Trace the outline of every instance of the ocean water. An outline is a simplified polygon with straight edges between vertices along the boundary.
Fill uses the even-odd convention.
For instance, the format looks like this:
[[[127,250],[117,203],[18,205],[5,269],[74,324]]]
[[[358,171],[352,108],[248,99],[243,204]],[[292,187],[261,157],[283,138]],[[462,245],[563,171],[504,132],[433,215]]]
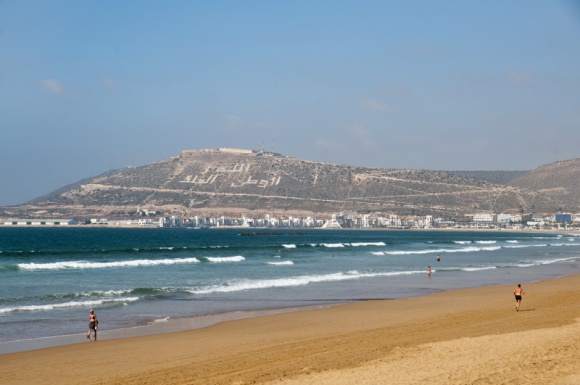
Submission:
[[[301,230],[177,229],[52,228],[0,228],[0,353],[40,347],[38,341],[83,342],[88,326],[88,310],[94,307],[99,319],[99,338],[104,339],[126,335],[128,330],[156,330],[155,326],[187,320],[225,319],[229,316],[246,312],[312,306],[323,306],[370,299],[392,299],[430,294],[437,291],[468,287],[536,281],[580,272],[580,234],[568,234],[494,231],[488,232],[422,231]],[[253,230],[263,234],[250,236],[242,235]],[[433,270],[430,278],[426,272],[429,265]]]

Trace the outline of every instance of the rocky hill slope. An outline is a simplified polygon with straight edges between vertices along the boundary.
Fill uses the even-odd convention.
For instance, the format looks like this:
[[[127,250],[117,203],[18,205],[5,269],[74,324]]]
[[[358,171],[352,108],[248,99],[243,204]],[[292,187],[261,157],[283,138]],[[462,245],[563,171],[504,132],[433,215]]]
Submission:
[[[66,217],[79,218],[120,215],[141,210],[153,211],[166,215],[177,214],[186,216],[201,215],[262,215],[268,213],[280,215],[303,215],[343,212],[371,213],[376,212],[404,215],[432,215],[448,217],[461,217],[465,214],[481,212],[550,212],[565,205],[559,199],[528,189],[491,183],[448,172],[405,169],[379,169],[328,164],[287,157],[278,154],[230,149],[187,150],[172,158],[143,166],[112,171],[97,177],[86,179],[22,206],[6,209],[2,216],[25,217]]]
[[[561,161],[541,166],[515,179],[509,183],[512,186],[536,191],[555,200],[561,201],[562,205],[559,211],[569,211],[576,212],[580,204],[580,158],[569,160]]]
[[[481,180],[496,184],[508,185],[514,180],[524,175],[530,171],[503,171],[450,171],[451,173],[474,179]]]

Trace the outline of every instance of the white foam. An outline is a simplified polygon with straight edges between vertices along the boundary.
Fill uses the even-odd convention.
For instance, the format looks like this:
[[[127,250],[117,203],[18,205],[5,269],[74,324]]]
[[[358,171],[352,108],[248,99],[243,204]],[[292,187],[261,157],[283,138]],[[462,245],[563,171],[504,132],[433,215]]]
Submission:
[[[479,267],[468,267],[462,268],[462,270],[467,271],[475,271],[488,270],[492,270],[497,268],[494,266],[481,266]]]
[[[117,302],[123,303],[139,301],[139,297],[128,297],[126,298],[108,299],[104,299],[88,301],[74,301],[70,302],[60,303],[41,305],[25,305],[21,306],[4,308],[0,308],[0,314],[2,314],[19,311],[45,311],[57,309],[62,308],[85,307],[89,307],[101,305],[106,303]]]
[[[393,272],[371,273],[361,273],[357,271],[351,271],[344,273],[335,273],[320,275],[311,275],[283,278],[259,280],[241,280],[221,285],[216,285],[187,290],[193,294],[201,294],[205,295],[215,293],[222,293],[261,289],[300,286],[308,285],[314,283],[343,281],[348,280],[354,280],[364,278],[384,277],[416,274],[421,273],[422,275],[425,271],[405,271]]]
[[[148,260],[147,259],[137,260],[106,262],[71,261],[66,261],[42,264],[36,263],[28,263],[18,264],[18,268],[25,270],[49,270],[72,269],[88,269],[126,267],[151,266],[181,264],[196,263],[201,262],[196,258],[178,258],[174,259]]]
[[[230,257],[206,257],[208,261],[215,263],[219,263],[236,262],[240,262],[245,260],[246,259],[242,256],[234,256]]]
[[[128,294],[132,292],[132,290],[125,289],[123,290],[114,290],[102,291],[84,292],[76,293],[75,296],[78,297],[101,296],[108,297],[113,296],[117,296],[124,295]]]
[[[384,242],[357,242],[353,243],[350,243],[350,246],[356,247],[363,246],[386,246],[386,243]]]
[[[517,267],[524,268],[536,266],[539,264],[536,263],[523,263],[519,264],[514,265]]]
[[[517,248],[521,248],[538,247],[545,247],[549,246],[546,244],[538,244],[536,245],[515,245],[505,246],[503,247],[513,249]]]
[[[295,248],[298,247],[294,244],[283,244],[282,247],[287,248]]]
[[[501,249],[501,246],[490,246],[482,247],[471,246],[457,249],[431,249],[413,250],[409,250],[389,251],[385,251],[384,254],[393,255],[401,255],[424,254],[428,254],[451,253],[470,252],[489,251],[495,251]]]
[[[292,261],[284,261],[280,262],[267,262],[267,264],[280,266],[285,265],[294,265],[294,262]]]
[[[540,260],[532,261],[528,261],[530,262],[534,262],[537,264],[544,265],[556,263],[560,262],[564,262],[573,261],[578,259],[578,257],[565,257],[563,258],[557,258]]]
[[[321,245],[325,247],[332,248],[342,248],[346,246],[342,243],[322,243]]]

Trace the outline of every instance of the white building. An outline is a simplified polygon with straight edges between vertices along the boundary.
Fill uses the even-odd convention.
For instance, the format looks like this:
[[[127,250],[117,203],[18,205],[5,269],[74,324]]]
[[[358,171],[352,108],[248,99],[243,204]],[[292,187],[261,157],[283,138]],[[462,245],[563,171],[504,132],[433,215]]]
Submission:
[[[3,222],[4,226],[61,226],[78,225],[78,221],[70,219],[11,219]]]
[[[521,222],[521,215],[515,215],[502,213],[497,215],[497,222],[501,224],[503,224],[516,223]]]
[[[473,222],[476,224],[489,224],[493,222],[494,222],[494,216],[493,214],[485,213],[478,213],[480,214],[475,214],[473,217]]]

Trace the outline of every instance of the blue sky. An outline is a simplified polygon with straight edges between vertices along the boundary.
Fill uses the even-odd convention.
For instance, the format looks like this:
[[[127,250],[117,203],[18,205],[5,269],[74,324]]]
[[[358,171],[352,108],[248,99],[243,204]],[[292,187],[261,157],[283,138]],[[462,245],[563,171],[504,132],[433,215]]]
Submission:
[[[150,1],[136,0],[64,1],[0,0],[0,205],[20,204],[73,182],[111,170],[166,159],[186,149],[229,147],[265,150],[314,161],[372,167],[447,170],[529,170],[551,162],[580,157],[580,5],[579,1],[418,1]]]

